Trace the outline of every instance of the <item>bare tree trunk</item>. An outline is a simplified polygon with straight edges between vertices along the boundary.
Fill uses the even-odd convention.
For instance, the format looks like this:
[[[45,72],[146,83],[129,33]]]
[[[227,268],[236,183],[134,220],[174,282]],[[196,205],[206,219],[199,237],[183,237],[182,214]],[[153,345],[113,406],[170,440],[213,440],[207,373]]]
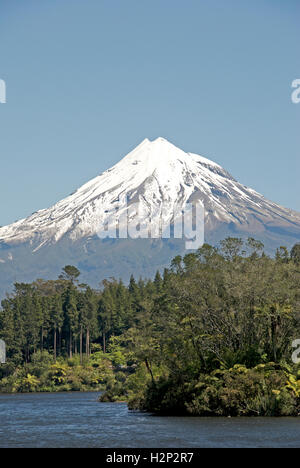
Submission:
[[[81,325],[80,334],[80,362],[81,366],[83,362],[82,350],[83,352],[83,336],[82,327]]]
[[[59,332],[59,341],[58,339],[59,343],[59,355],[61,355],[62,343],[62,331],[60,327]]]
[[[43,351],[43,326],[41,329],[41,351]]]
[[[103,352],[106,353],[106,336],[104,331],[103,334]]]
[[[88,358],[90,355],[90,333],[89,328],[87,328],[86,333],[86,354]]]
[[[146,366],[147,369],[150,374],[153,385],[155,386],[155,382],[151,366],[147,358],[145,358],[145,362]]]
[[[70,328],[69,344],[69,357],[71,360],[73,356],[72,347],[72,332]]]
[[[56,334],[56,328],[54,328],[53,346],[53,350],[54,362],[56,362],[56,348],[57,342],[56,344],[57,339]]]

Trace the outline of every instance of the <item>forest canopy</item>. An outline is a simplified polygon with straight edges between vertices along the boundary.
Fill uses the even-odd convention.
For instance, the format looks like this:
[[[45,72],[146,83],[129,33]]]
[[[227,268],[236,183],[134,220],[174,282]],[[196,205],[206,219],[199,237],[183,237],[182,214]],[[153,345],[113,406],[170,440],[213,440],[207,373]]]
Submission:
[[[175,257],[169,268],[156,273],[154,280],[135,279],[132,275],[128,285],[117,279],[104,280],[97,291],[80,282],[80,272],[73,266],[66,266],[57,280],[38,280],[30,284],[16,283],[14,293],[3,300],[0,315],[0,337],[6,342],[8,362],[5,368],[1,367],[0,384],[5,380],[5,389],[22,374],[24,379],[28,379],[27,372],[33,362],[46,356],[49,362],[48,370],[63,360],[76,360],[79,367],[89,366],[101,374],[97,378],[104,383],[105,392],[101,401],[127,400],[132,408],[167,414],[228,415],[279,415],[297,414],[300,410],[300,376],[298,366],[292,362],[292,341],[300,337],[300,244],[295,245],[290,253],[284,246],[278,249],[274,258],[267,256],[262,243],[254,239],[227,238],[217,247],[206,244],[194,253]],[[39,391],[39,382],[32,387]],[[32,378],[40,379],[33,371]]]

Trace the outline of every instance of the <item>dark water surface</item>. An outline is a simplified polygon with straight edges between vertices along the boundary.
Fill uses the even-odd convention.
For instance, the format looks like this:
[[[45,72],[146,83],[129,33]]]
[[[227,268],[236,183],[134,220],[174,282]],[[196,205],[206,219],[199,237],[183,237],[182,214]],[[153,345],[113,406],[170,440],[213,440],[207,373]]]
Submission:
[[[150,448],[173,447],[187,448],[208,447],[300,447],[300,418],[208,418],[160,417],[128,411],[126,404],[97,403],[98,393],[64,393],[62,394],[34,394],[0,395],[0,447],[103,447],[107,448],[122,447]]]

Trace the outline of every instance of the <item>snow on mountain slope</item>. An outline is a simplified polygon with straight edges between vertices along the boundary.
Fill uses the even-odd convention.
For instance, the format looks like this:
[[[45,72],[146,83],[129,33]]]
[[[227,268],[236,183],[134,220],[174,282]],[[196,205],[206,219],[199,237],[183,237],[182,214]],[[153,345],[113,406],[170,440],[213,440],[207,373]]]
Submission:
[[[175,208],[193,200],[200,200],[204,203],[206,231],[210,231],[223,223],[236,226],[239,231],[262,232],[263,230],[300,233],[300,214],[271,202],[255,191],[239,183],[219,165],[201,156],[183,151],[161,137],[152,142],[146,139],[117,164],[81,187],[73,194],[48,209],[40,210],[29,217],[6,227],[0,228],[0,244],[12,245],[28,242],[32,245],[32,252],[36,251],[46,245],[53,245],[65,236],[73,241],[95,235],[99,229],[110,217],[118,200],[127,195],[130,203],[138,202],[149,215],[163,209],[170,221]]]

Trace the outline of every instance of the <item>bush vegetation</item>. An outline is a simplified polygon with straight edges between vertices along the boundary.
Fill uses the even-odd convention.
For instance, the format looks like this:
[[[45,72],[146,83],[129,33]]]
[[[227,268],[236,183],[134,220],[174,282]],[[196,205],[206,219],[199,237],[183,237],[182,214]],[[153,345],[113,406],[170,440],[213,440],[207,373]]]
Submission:
[[[8,363],[0,369],[0,391],[40,391],[105,389],[101,401],[128,401],[129,407],[163,414],[237,416],[254,415],[297,415],[300,411],[300,367],[292,362],[292,341],[300,337],[300,245],[295,245],[290,253],[284,246],[278,249],[275,258],[267,256],[261,243],[251,238],[246,241],[236,238],[227,238],[217,248],[206,244],[196,252],[173,259],[171,266],[152,280],[135,280],[132,275],[128,286],[117,280],[104,281],[98,291],[79,283],[79,271],[74,267],[65,267],[59,279],[55,281],[39,280],[31,284],[16,284],[14,294],[3,300],[0,315],[0,337],[7,342]]]

